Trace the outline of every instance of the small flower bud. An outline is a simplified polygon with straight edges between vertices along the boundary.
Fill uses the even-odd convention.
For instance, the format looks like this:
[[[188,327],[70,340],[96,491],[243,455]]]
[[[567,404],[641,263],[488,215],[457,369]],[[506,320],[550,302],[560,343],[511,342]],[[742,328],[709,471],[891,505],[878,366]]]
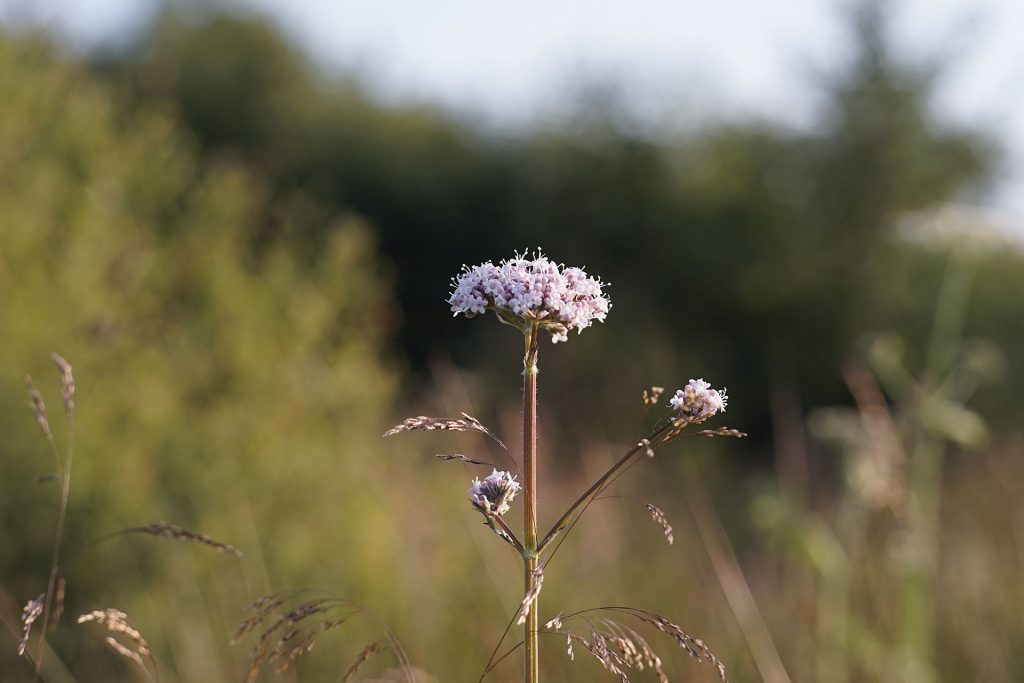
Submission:
[[[502,515],[509,511],[509,503],[513,501],[521,486],[510,472],[495,470],[483,480],[476,478],[469,490],[471,502],[485,513]]]

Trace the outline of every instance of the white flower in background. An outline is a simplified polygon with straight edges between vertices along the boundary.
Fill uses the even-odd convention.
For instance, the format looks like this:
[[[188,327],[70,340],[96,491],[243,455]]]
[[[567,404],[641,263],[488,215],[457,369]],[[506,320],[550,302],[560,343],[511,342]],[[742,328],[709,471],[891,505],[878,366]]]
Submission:
[[[492,309],[502,321],[527,329],[531,323],[537,322],[552,335],[552,342],[566,341],[569,330],[580,332],[591,325],[594,320],[604,321],[611,305],[609,300],[602,290],[605,285],[599,279],[590,277],[582,269],[552,262],[538,250],[532,259],[523,254],[495,265],[490,261],[471,268],[464,266],[463,272],[453,280],[453,291],[448,301],[454,314],[463,314],[470,318]]]
[[[701,422],[720,412],[724,412],[727,404],[727,394],[724,388],[719,392],[702,379],[690,379],[683,389],[679,389],[670,400],[671,406],[683,417],[689,418],[693,422]]]
[[[505,514],[509,509],[509,503],[513,501],[521,486],[510,472],[495,470],[483,480],[476,478],[469,490],[470,499],[473,504],[484,511],[500,515]]]

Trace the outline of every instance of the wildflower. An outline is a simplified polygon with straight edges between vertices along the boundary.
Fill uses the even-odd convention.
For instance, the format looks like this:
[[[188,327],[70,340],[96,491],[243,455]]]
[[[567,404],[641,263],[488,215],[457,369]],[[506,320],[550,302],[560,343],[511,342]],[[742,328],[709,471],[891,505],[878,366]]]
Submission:
[[[511,473],[494,469],[491,474],[481,481],[479,478],[475,479],[469,490],[471,502],[486,514],[504,515],[509,509],[509,503],[513,501],[521,486]]]
[[[497,266],[490,261],[471,268],[464,266],[463,272],[453,280],[453,291],[448,301],[454,314],[463,314],[470,318],[492,309],[502,321],[525,330],[535,323],[550,333],[553,342],[566,341],[569,330],[580,332],[591,325],[594,320],[604,321],[611,305],[601,288],[605,285],[599,279],[590,277],[583,269],[554,263],[538,250],[530,260],[525,253],[500,262]]]
[[[702,422],[719,412],[724,412],[727,404],[727,394],[724,388],[719,392],[702,379],[690,379],[683,389],[677,390],[674,396],[670,399],[670,403],[680,416],[688,418],[693,422]]]

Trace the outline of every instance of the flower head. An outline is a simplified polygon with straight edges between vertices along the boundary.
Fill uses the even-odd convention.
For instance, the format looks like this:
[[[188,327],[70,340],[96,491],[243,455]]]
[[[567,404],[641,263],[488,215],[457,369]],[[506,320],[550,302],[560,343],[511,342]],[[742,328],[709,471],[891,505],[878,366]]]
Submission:
[[[472,503],[486,513],[493,513],[499,515],[505,514],[509,509],[509,503],[513,501],[521,486],[510,472],[495,470],[483,480],[476,478],[469,490],[470,498]]]
[[[719,412],[724,412],[727,404],[727,394],[724,388],[719,392],[702,379],[690,379],[683,389],[677,390],[674,396],[670,399],[670,403],[680,416],[688,418],[692,422],[702,422]]]
[[[551,261],[538,250],[532,259],[527,258],[528,254],[517,254],[514,258],[502,261],[497,266],[489,262],[470,268],[464,266],[463,272],[453,280],[453,291],[448,301],[454,314],[464,314],[469,318],[492,309],[502,321],[525,329],[535,322],[551,333],[553,342],[565,341],[569,330],[581,331],[597,320],[603,322],[611,306],[609,299],[602,291],[604,284],[599,279],[590,277],[581,268],[569,267]]]

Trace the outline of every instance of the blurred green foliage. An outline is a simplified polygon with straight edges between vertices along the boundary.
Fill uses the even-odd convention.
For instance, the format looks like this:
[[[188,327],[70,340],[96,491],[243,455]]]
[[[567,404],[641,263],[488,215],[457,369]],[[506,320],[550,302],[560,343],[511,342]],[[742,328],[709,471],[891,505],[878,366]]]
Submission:
[[[255,216],[274,212],[289,221],[289,208],[269,202],[259,177],[230,162],[203,164],[187,138],[164,113],[125,104],[79,67],[69,66],[43,44],[6,39],[0,43],[0,72],[6,101],[0,116],[0,148],[3,152],[0,209],[5,222],[0,241],[0,325],[4,340],[0,356],[3,528],[13,531],[0,537],[0,575],[13,595],[35,594],[48,565],[46,536],[52,536],[55,484],[31,484],[52,468],[50,455],[25,412],[23,375],[30,370],[52,400],[48,350],[58,350],[72,360],[79,383],[76,447],[80,455],[74,476],[67,546],[75,549],[106,532],[162,519],[232,539],[244,534],[274,550],[264,561],[269,576],[316,571],[294,560],[311,556],[315,546],[345,546],[337,521],[361,508],[368,493],[355,490],[339,497],[337,481],[356,480],[372,460],[337,455],[368,450],[378,431],[354,427],[382,423],[396,384],[385,341],[395,305],[369,229],[353,218],[334,220],[315,263],[297,257],[285,240],[255,244],[249,230]],[[160,566],[162,553],[139,550],[137,571],[117,571],[125,545],[153,545],[116,539],[71,560],[65,569],[75,596],[120,596],[172,578],[176,564]],[[182,671],[182,680],[209,680],[208,673]],[[294,532],[297,527],[318,529],[316,536]]]
[[[613,284],[614,321],[604,338],[558,358],[558,380],[583,381],[588,390],[629,396],[639,384],[687,375],[694,368],[729,381],[743,400],[735,409],[758,434],[770,433],[768,423],[750,423],[767,414],[772,384],[779,376],[799,384],[809,406],[846,396],[836,368],[863,331],[911,326],[923,335],[942,265],[910,282],[903,273],[923,256],[894,237],[894,223],[906,213],[977,195],[985,187],[998,154],[991,139],[935,119],[930,104],[940,70],[902,63],[886,38],[885,12],[874,3],[850,14],[853,57],[842,71],[821,76],[822,113],[816,128],[796,132],[759,122],[706,126],[688,133],[660,136],[624,123],[614,102],[601,107],[584,100],[578,117],[542,125],[523,134],[491,135],[429,106],[380,106],[354,81],[330,81],[260,17],[204,16],[169,9],[126,53],[104,59],[100,68],[138,97],[172,105],[209,155],[240,155],[263,170],[274,193],[305,192],[326,212],[342,209],[364,216],[376,229],[383,252],[396,267],[396,294],[404,312],[398,338],[417,369],[439,352],[494,369],[478,350],[491,347],[491,333],[476,326],[438,323],[437,313],[457,268],[540,244],[556,259],[586,264]],[[625,367],[616,386],[586,370],[610,355]],[[323,238],[322,221],[311,221],[295,238],[315,251]],[[637,352],[637,332],[647,339],[647,352]],[[608,421],[621,407],[610,402]]]
[[[678,544],[668,549],[641,506],[614,500],[595,506],[545,580],[546,606],[630,603],[657,608],[705,639],[740,681],[765,675],[758,652],[775,650],[794,680],[825,680],[818,667],[856,640],[854,679],[879,680],[901,667],[875,639],[835,627],[836,601],[883,603],[900,589],[870,558],[884,556],[887,539],[872,523],[835,541],[836,508],[848,493],[842,462],[804,431],[803,416],[816,406],[851,403],[841,370],[869,332],[897,333],[906,367],[922,369],[948,253],[971,247],[974,274],[961,328],[946,333],[952,346],[989,349],[996,380],[971,400],[992,437],[984,468],[966,464],[967,442],[951,448],[937,545],[960,558],[936,572],[936,668],[959,680],[1015,681],[1024,624],[1006,605],[1020,595],[1021,506],[1008,482],[1020,469],[1019,385],[1024,381],[1024,259],[1019,248],[985,247],[982,233],[948,245],[927,235],[931,208],[983,193],[999,159],[993,140],[935,119],[930,100],[942,70],[916,68],[895,58],[878,4],[851,14],[854,56],[844,70],[822,79],[822,117],[813,129],[793,132],[766,122],[715,123],[671,135],[626,125],[615,110],[582,106],[578,116],[513,133],[495,135],[431,106],[381,105],[355,80],[326,76],[264,18],[173,9],[160,14],[128,50],[81,61],[36,38],[0,37],[0,505],[0,614],[15,633],[17,608],[44,586],[57,499],[56,486],[33,481],[50,471],[50,457],[25,405],[22,378],[30,372],[55,407],[50,350],[72,361],[79,381],[75,469],[67,540],[70,613],[108,606],[124,608],[157,646],[166,680],[238,680],[245,667],[246,648],[225,645],[246,600],[273,589],[322,587],[371,606],[399,634],[415,662],[443,681],[473,679],[520,597],[518,570],[463,501],[469,470],[428,461],[432,452],[483,454],[480,442],[462,435],[380,442],[392,413],[478,414],[515,446],[519,340],[498,324],[446,317],[447,282],[461,264],[500,258],[534,244],[613,282],[609,323],[541,355],[542,520],[583,487],[577,472],[594,472],[631,438],[640,388],[703,375],[730,388],[729,423],[755,435],[744,447],[754,465],[720,457],[741,445],[688,441],[686,462],[667,455],[630,474],[631,486],[666,510]],[[685,477],[711,491],[771,636],[758,641],[755,613],[736,606],[704,513],[694,513],[676,483]],[[55,633],[47,676],[60,682],[59,661],[80,681],[123,677],[124,665],[66,622]],[[162,519],[207,533],[247,551],[242,561],[156,539],[128,536],[86,546],[105,533]],[[738,500],[752,497],[773,457],[780,480],[754,514],[785,518],[800,553],[782,552]],[[304,671],[307,681],[340,669],[375,633],[319,649]],[[591,663],[566,663],[557,646],[544,655],[553,680],[595,680]],[[858,569],[840,596],[834,571],[823,595],[818,571],[846,552]],[[0,681],[24,680],[28,670],[7,646],[0,649]],[[683,656],[670,659],[670,676],[711,677]],[[917,215],[926,236],[908,241],[899,229]],[[896,632],[890,610],[874,609],[880,631]],[[988,595],[979,587],[998,580],[1006,588]],[[963,543],[976,563],[955,555]]]

